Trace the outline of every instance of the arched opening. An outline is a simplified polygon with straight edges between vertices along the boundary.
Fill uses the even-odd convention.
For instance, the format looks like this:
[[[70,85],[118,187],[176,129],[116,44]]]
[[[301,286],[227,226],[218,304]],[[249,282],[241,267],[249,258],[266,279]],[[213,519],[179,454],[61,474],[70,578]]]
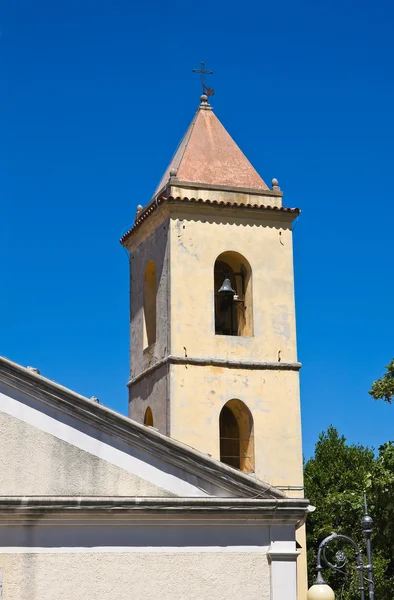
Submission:
[[[144,294],[143,301],[144,323],[144,349],[153,344],[156,340],[156,294],[157,290],[156,273],[156,267],[154,261],[152,260],[148,262],[144,275]]]
[[[240,469],[240,455],[239,451],[240,441],[240,433],[237,421],[232,411],[226,406],[224,406],[220,414],[220,460],[225,463],[233,467]]]
[[[144,425],[147,426],[152,426],[153,428],[153,414],[151,408],[148,406],[145,412],[144,419]]]
[[[220,335],[243,336],[253,336],[252,286],[251,267],[246,259],[238,253],[229,251],[219,255],[215,262],[214,269],[214,299],[215,303],[214,307],[215,317],[215,334]],[[223,287],[225,280],[229,281]],[[223,291],[226,286],[228,291]]]
[[[246,405],[241,401],[237,399],[233,399],[226,403],[222,408],[219,419],[220,451],[220,460],[224,463],[246,472],[254,472],[254,443],[253,420],[252,414]]]

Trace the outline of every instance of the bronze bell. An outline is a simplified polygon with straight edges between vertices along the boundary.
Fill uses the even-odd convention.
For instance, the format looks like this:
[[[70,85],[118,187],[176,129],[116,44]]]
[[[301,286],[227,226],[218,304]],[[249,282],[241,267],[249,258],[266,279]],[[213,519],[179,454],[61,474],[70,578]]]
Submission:
[[[232,288],[231,284],[230,279],[226,277],[223,282],[222,285],[218,291],[219,294],[222,294],[228,296],[234,296],[236,293],[234,289]]]

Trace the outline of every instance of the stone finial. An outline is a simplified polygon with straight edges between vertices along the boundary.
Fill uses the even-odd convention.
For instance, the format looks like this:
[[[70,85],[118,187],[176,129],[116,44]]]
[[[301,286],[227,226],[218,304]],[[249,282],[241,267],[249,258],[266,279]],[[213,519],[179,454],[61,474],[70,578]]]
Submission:
[[[279,188],[278,180],[275,178],[273,178],[272,181],[272,190],[279,191],[280,191],[280,186]]]
[[[90,399],[91,401],[95,403],[100,404],[100,402],[98,398],[94,396],[93,395]]]
[[[29,366],[25,367],[31,372],[33,372],[39,375],[40,375],[40,370],[36,368]]]
[[[170,173],[170,177],[176,177],[177,173],[177,170],[175,169],[171,169],[169,175]]]
[[[143,206],[139,204],[136,209],[136,213],[135,220],[137,219],[139,215],[143,208]]]
[[[211,110],[212,110],[212,108],[208,101],[209,98],[207,94],[202,94],[200,97],[200,109]]]

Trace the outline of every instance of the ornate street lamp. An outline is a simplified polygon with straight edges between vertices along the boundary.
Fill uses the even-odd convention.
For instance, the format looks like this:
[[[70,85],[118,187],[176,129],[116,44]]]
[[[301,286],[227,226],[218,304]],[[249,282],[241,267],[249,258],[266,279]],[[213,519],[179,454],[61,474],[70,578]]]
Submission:
[[[308,591],[307,600],[335,600],[335,595],[331,587],[327,585],[323,578],[322,573],[323,568],[322,561],[332,570],[341,572],[347,561],[347,555],[340,549],[335,555],[336,563],[330,562],[326,555],[326,550],[329,544],[335,540],[340,540],[351,545],[355,549],[357,566],[356,567],[359,573],[360,585],[359,584],[360,599],[365,600],[366,596],[365,594],[366,590],[365,583],[368,586],[369,600],[374,600],[374,585],[371,544],[371,538],[373,521],[368,512],[367,501],[364,493],[365,514],[361,520],[361,527],[366,540],[367,565],[364,564],[363,553],[355,541],[349,537],[344,535],[333,533],[322,541],[319,545],[317,559],[317,577],[315,583]]]

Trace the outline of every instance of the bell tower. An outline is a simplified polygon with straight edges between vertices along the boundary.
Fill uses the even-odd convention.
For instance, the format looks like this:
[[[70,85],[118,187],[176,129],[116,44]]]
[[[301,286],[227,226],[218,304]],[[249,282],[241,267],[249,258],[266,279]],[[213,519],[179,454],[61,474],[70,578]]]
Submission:
[[[266,185],[214,114],[205,94],[197,111],[151,201],[144,207],[138,206],[134,225],[120,240],[130,255],[130,348],[129,416],[236,468],[249,472],[294,496],[303,496],[299,374],[300,364],[297,360],[292,245],[292,225],[299,209],[284,207],[278,182],[273,178],[271,189]]]

